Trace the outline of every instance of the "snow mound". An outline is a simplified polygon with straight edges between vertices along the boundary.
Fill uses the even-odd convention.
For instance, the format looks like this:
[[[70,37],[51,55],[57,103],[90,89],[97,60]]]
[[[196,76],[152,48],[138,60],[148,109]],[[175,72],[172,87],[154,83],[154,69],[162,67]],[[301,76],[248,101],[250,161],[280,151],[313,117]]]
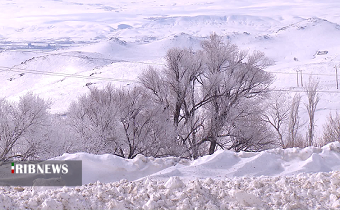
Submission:
[[[183,177],[188,179],[193,178],[206,178],[211,177],[218,178],[248,176],[272,176],[293,175],[301,173],[328,172],[338,170],[340,170],[340,142],[333,142],[321,148],[312,147],[304,148],[274,149],[261,152],[244,152],[236,153],[229,151],[219,151],[212,155],[202,157],[197,160],[193,161],[188,165],[178,164],[152,175],[153,177],[162,178],[168,178],[172,176],[176,176]]]
[[[184,183],[179,179],[181,178],[176,177],[172,177],[165,183],[165,187],[168,187],[166,188],[171,189],[180,188],[184,186]]]
[[[82,160],[82,168],[83,172],[82,183],[84,184],[93,183],[97,181],[104,182],[114,182],[119,180],[124,179],[131,181],[150,175],[157,172],[174,165],[181,159],[173,157],[165,158],[160,158],[146,157],[142,155],[138,155],[133,159],[129,160],[113,155],[108,154],[100,155],[96,155],[84,153],[77,153],[75,154],[65,154],[59,157],[53,158],[55,160]]]
[[[96,155],[84,153],[68,154],[54,158],[54,160],[83,160],[83,185],[76,187],[0,187],[0,209],[160,209],[245,209],[249,208],[264,209],[327,209],[340,207],[340,142],[333,142],[321,148],[310,147],[306,148],[273,149],[261,152],[243,152],[219,151],[212,155],[202,157],[194,161],[184,160],[175,157],[163,158],[155,158],[139,155],[130,160],[109,154],[101,155]]]
[[[102,155],[96,155],[84,153],[68,154],[54,158],[54,160],[82,160],[83,166],[83,178],[82,183],[87,184],[99,181],[105,183],[113,182],[125,179],[129,181],[134,181],[148,177],[160,179],[164,181],[169,180],[166,184],[167,189],[178,188],[183,185],[179,180],[179,178],[187,180],[198,179],[206,179],[210,178],[217,179],[223,179],[227,177],[258,176],[284,176],[305,173],[330,172],[340,170],[340,142],[333,142],[321,148],[311,147],[303,148],[275,149],[259,152],[241,152],[237,153],[230,151],[218,151],[214,154],[205,156],[193,161],[185,160],[181,160],[175,157],[161,158],[146,157],[142,155],[138,155],[133,159],[126,159],[116,156],[108,154]]]
[[[310,174],[300,174],[296,176],[291,176],[271,177],[267,176],[255,177],[238,177],[228,178],[221,180],[215,180],[211,179],[186,181],[179,178],[171,178],[167,181],[147,178],[142,180],[131,182],[124,180],[112,183],[106,183],[96,182],[91,184],[73,188],[58,188],[38,191],[31,187],[26,187],[20,190],[10,187],[6,187],[0,188],[0,209],[11,209],[160,209],[247,209],[251,208],[260,209],[321,209],[340,208],[340,202],[339,198],[340,192],[340,171],[326,173],[322,172]],[[182,183],[176,187],[166,187],[176,185]]]

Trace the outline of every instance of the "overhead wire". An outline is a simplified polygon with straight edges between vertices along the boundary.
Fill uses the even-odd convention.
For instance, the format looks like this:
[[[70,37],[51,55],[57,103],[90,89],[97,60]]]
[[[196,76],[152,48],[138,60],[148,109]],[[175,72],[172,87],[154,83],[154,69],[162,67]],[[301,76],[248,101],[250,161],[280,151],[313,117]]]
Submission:
[[[136,61],[132,61],[115,59],[105,58],[92,57],[87,55],[78,55],[80,56],[75,55],[65,54],[68,52],[62,53],[51,53],[43,51],[25,50],[19,52],[24,52],[39,53],[49,55],[55,55],[69,57],[81,58],[83,59],[98,60],[109,61],[115,63],[123,62],[130,63],[134,63],[150,65],[157,65],[164,66],[167,64],[161,63],[150,62]],[[305,75],[326,76],[333,76],[336,74],[331,74],[311,73],[307,73],[299,71],[299,74]],[[294,72],[288,72],[272,71],[268,71],[269,73],[280,74],[296,75],[298,73]],[[20,50],[6,50],[8,51],[12,51],[17,52]]]
[[[102,80],[120,82],[137,82],[137,80],[131,79],[122,79],[106,77],[87,76],[83,75],[75,74],[60,73],[56,72],[43,71],[13,67],[0,66],[0,72],[5,71],[21,72],[34,74],[38,74],[52,76],[66,77],[86,79]],[[100,60],[109,61],[113,63],[125,62],[128,63],[136,63],[150,65],[160,65],[165,66],[165,64],[160,63],[148,62],[136,61],[118,60],[106,58],[101,58],[91,57],[87,55],[73,55],[62,53],[53,53],[41,51],[25,50],[19,52],[26,52],[39,53],[49,55],[53,55],[71,57],[82,58],[80,59]],[[300,71],[299,72],[300,75],[323,76],[333,76],[336,74],[331,74],[309,73],[304,73]],[[298,72],[290,72],[270,71],[266,71],[274,74],[279,74],[296,75]],[[304,92],[304,90],[276,89],[271,89],[271,91],[297,92]],[[316,92],[333,93],[340,93],[340,91],[319,90]],[[19,51],[17,50],[7,50],[10,51]]]
[[[33,70],[17,68],[16,67],[12,68],[8,67],[0,66],[0,72],[5,71],[21,72],[34,74],[38,74],[52,76],[77,78],[86,79],[90,79],[101,80],[119,82],[138,82],[138,80],[130,79],[121,79],[105,77],[96,77],[81,75],[74,74],[60,73],[44,71]],[[287,92],[305,92],[305,90],[300,90],[282,89],[271,89],[268,91]],[[340,89],[339,91],[323,90],[317,90],[317,92],[326,93],[340,93]]]
[[[16,67],[11,67],[13,68],[8,67],[0,66],[0,72],[3,71],[21,72],[26,73],[37,74],[53,76],[57,76],[77,78],[87,79],[106,80],[110,81],[127,82],[136,82],[136,80],[126,79],[121,79],[105,77],[98,77],[88,76],[76,74],[59,73],[55,72],[44,71],[25,69],[18,68]]]
[[[333,76],[334,78],[335,74],[336,73],[332,74],[328,74],[312,73],[303,73],[299,71],[298,75],[299,74],[312,76]],[[271,71],[267,71],[268,73],[279,74],[295,75],[298,73],[296,72],[283,72]]]
[[[298,92],[296,93],[301,92],[307,92],[304,90],[298,90],[282,89],[270,89],[269,91],[285,92]],[[323,90],[316,90],[316,92],[321,93],[340,93],[340,89],[339,91]]]

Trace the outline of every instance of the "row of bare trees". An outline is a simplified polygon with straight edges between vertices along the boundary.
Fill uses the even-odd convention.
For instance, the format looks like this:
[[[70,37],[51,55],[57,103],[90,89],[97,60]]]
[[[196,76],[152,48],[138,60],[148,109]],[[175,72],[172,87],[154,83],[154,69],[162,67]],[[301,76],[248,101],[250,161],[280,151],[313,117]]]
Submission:
[[[150,95],[146,94],[144,89],[140,87],[135,87],[130,90],[119,90],[115,89],[109,84],[105,89],[101,90],[94,88],[90,90],[90,93],[81,97],[71,105],[67,119],[69,124],[73,129],[75,136],[78,141],[74,149],[88,152],[96,154],[110,153],[127,158],[132,158],[139,154],[143,154],[149,156],[157,156],[160,154],[167,155],[165,154],[173,155],[173,151],[177,151],[170,143],[171,133],[167,117],[164,115],[162,107],[156,107],[150,99]]]
[[[209,40],[202,42],[202,50],[195,51],[184,48],[173,48],[168,51],[166,57],[166,67],[162,69],[149,68],[139,78],[140,84],[130,89],[116,89],[109,85],[103,90],[92,88],[89,93],[81,97],[71,105],[67,117],[68,123],[72,127],[79,145],[78,150],[97,154],[102,153],[111,153],[127,158],[132,158],[139,154],[158,157],[171,155],[185,157],[196,158],[205,154],[213,154],[217,148],[250,151],[257,151],[273,147],[275,140],[271,134],[267,132],[269,126],[260,118],[264,110],[260,103],[268,96],[268,88],[273,79],[271,75],[263,70],[270,62],[263,53],[257,52],[251,54],[240,50],[229,42],[225,43],[220,36],[213,34]]]
[[[287,94],[271,93],[269,87],[274,77],[263,69],[272,63],[260,52],[249,53],[241,50],[229,42],[224,42],[221,36],[214,34],[207,40],[202,42],[201,51],[183,48],[172,48],[166,54],[166,67],[162,69],[149,68],[139,78],[140,83],[129,89],[117,89],[110,85],[103,89],[91,88],[89,92],[73,102],[65,115],[52,115],[48,113],[49,103],[31,94],[22,97],[18,103],[11,103],[4,100],[0,101],[0,160],[15,158],[25,159],[53,157],[64,153],[83,152],[98,154],[110,153],[126,158],[133,158],[138,154],[155,157],[176,156],[196,159],[200,156],[214,153],[218,148],[237,151],[259,151],[275,147],[315,146],[315,113],[319,99],[317,82],[311,80],[304,88],[308,100],[305,105],[309,118],[306,138],[301,133],[301,128],[305,123],[300,120],[299,114],[301,107],[301,94],[296,94],[291,100]],[[330,117],[328,123],[325,127],[324,143],[340,139],[340,116]]]
[[[270,124],[275,133],[279,143],[280,147],[284,148],[293,147],[297,147],[316,146],[317,144],[314,139],[315,133],[315,116],[316,108],[319,102],[320,98],[318,92],[319,82],[310,78],[309,83],[305,85],[305,89],[304,91],[307,98],[307,103],[304,104],[308,115],[308,122],[301,122],[299,114],[300,107],[301,101],[302,96],[297,92],[291,100],[286,93],[280,92],[272,94],[271,99],[267,103],[267,109],[263,116],[263,120],[269,124]],[[307,131],[305,139],[299,130],[303,125],[307,124]]]

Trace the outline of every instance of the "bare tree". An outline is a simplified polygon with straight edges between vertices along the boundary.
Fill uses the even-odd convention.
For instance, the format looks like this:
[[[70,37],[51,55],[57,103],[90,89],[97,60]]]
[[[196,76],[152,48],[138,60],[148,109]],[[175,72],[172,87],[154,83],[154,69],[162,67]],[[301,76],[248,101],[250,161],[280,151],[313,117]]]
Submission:
[[[233,108],[239,106],[241,102],[246,104],[248,100],[264,96],[267,92],[269,84],[272,82],[272,75],[262,70],[272,63],[260,52],[255,52],[249,55],[246,52],[238,50],[236,46],[229,43],[230,42],[224,43],[221,37],[215,34],[212,34],[209,40],[203,42],[202,45],[204,51],[206,66],[206,71],[205,78],[203,81],[203,91],[209,93],[211,99],[207,109],[211,110],[208,135],[202,140],[210,142],[209,154],[213,154],[216,149],[216,146],[221,132],[223,132],[226,126],[231,123],[228,119],[233,119],[228,116],[233,115],[232,111]],[[241,113],[235,115],[241,115]]]
[[[197,110],[209,101],[208,96],[201,98],[199,86],[198,88],[199,78],[203,71],[202,64],[202,56],[200,51],[195,52],[189,49],[185,49],[173,48],[168,51],[166,57],[167,64],[161,75],[151,67],[150,69],[139,78],[144,87],[151,90],[156,99],[155,100],[158,104],[164,107],[164,111],[169,113],[173,121],[175,133],[173,138],[181,141],[182,144],[188,147],[188,151],[192,157],[196,159],[198,155],[197,132],[202,125],[203,119],[199,117],[201,116],[196,114]]]
[[[263,120],[269,124],[273,128],[276,133],[277,138],[279,139],[279,143],[280,147],[284,148],[293,147],[303,147],[304,145],[303,139],[299,132],[300,124],[299,110],[301,98],[300,94],[295,94],[292,100],[288,98],[287,94],[281,93],[276,93],[272,95],[272,100],[268,101],[266,105],[266,110],[262,116]]]
[[[338,141],[340,141],[340,116],[337,112],[334,117],[330,114],[327,122],[324,126],[323,139],[322,146],[331,142]]]
[[[232,116],[232,120],[227,121],[229,126],[227,128],[225,127],[223,132],[227,132],[225,136],[228,137],[229,141],[225,141],[225,149],[232,149],[235,151],[260,151],[272,148],[277,146],[277,139],[273,132],[270,132],[270,125],[266,121],[262,119],[266,107],[258,104],[262,104],[260,99],[251,100],[247,99],[242,99],[246,101],[242,103],[232,111],[229,116]],[[218,140],[220,143],[224,141]],[[221,132],[219,137],[222,137]]]
[[[169,120],[163,113],[163,108],[160,106],[155,106],[153,101],[148,93],[146,93],[144,88],[138,87],[134,87],[131,89],[123,89],[119,90],[115,89],[109,84],[105,89],[101,90],[96,88],[92,88],[89,94],[83,96],[75,103],[73,103],[68,114],[69,122],[77,134],[81,144],[79,147],[86,151],[97,154],[110,153],[126,158],[133,158],[138,154],[142,154],[148,156],[161,156],[166,154],[171,148],[167,142],[172,128],[168,128]]]
[[[264,148],[273,142],[268,135],[257,135],[250,137],[250,127],[244,126],[240,123],[233,123],[256,118],[261,132],[266,126],[260,117],[263,110],[258,108],[259,103],[253,103],[259,99],[265,99],[270,85],[273,79],[272,75],[262,70],[272,63],[260,52],[248,53],[240,50],[234,45],[229,42],[224,42],[220,36],[212,34],[208,40],[202,42],[203,51],[195,51],[175,48],[168,51],[166,58],[167,66],[161,74],[151,67],[140,79],[143,86],[151,91],[156,101],[163,106],[165,110],[170,110],[169,114],[171,115],[176,132],[176,138],[182,141],[187,147],[191,157],[195,159],[206,151],[210,154],[214,153],[217,147],[233,149],[237,148],[254,149],[257,141],[260,148]],[[208,150],[200,149],[202,145],[206,146],[210,142]],[[257,108],[248,108],[252,106]]]
[[[144,92],[146,90],[140,87],[135,87],[131,90],[119,90],[117,98],[117,107],[119,111],[117,115],[122,126],[122,134],[120,138],[124,140],[126,151],[124,156],[128,158],[133,158],[138,154],[142,154],[155,157],[164,155],[165,147],[170,146],[166,141],[170,138],[166,135],[171,135],[171,130],[167,127],[170,124],[168,116],[164,116],[162,112],[163,111],[162,107],[156,106],[154,104],[150,99],[150,95]]]
[[[166,146],[161,148],[160,156],[183,156],[184,151],[187,150],[183,146],[183,141],[180,140],[180,135],[179,117],[174,117],[178,115],[178,109],[176,112],[176,106],[178,99],[174,93],[169,86],[168,78],[165,77],[164,70],[163,72],[154,68],[150,66],[147,70],[143,72],[139,79],[141,85],[147,90],[144,92],[150,92],[149,97],[149,101],[153,101],[154,105],[153,109],[159,110],[157,116],[164,120],[162,122],[158,122],[159,128],[159,133],[167,134],[166,136],[167,142]]]
[[[223,145],[226,141],[227,136],[235,136],[235,133],[229,133],[237,129],[230,129],[233,120],[242,119],[246,120],[245,115],[250,115],[250,112],[244,108],[244,104],[251,103],[257,98],[264,97],[272,80],[272,75],[262,70],[271,63],[262,53],[258,52],[251,54],[239,50],[235,45],[223,42],[222,37],[212,34],[207,41],[202,42],[203,51],[193,51],[189,49],[184,49],[174,48],[169,50],[166,57],[167,65],[165,69],[160,73],[151,68],[139,78],[144,87],[151,91],[158,104],[164,107],[164,110],[169,110],[176,133],[174,138],[179,140],[186,146],[190,156],[195,159],[201,154],[200,146],[210,142],[208,153],[213,155],[218,145],[224,149]],[[245,126],[242,132],[248,132]],[[251,113],[255,116],[255,112]]]
[[[43,148],[39,153],[39,158],[44,159],[44,160],[62,155],[65,153],[72,153],[85,151],[78,147],[77,141],[76,134],[69,125],[67,119],[67,114],[54,114],[49,116],[49,125],[46,133],[44,136],[45,141],[41,142],[40,147]]]
[[[39,141],[44,141],[44,136],[46,133],[45,129],[48,125],[48,117],[49,115],[47,111],[51,104],[47,102],[31,93],[29,93],[22,97],[21,97],[18,103],[11,103],[4,100],[0,100],[0,160],[6,160],[15,157],[24,160],[31,158],[37,158],[39,150]]]
[[[315,117],[315,113],[317,105],[320,99],[319,94],[317,93],[319,85],[319,82],[315,80],[312,79],[312,77],[309,78],[309,82],[306,86],[305,84],[305,91],[308,99],[308,103],[305,104],[305,106],[307,110],[309,119],[309,123],[307,137],[307,146],[312,146],[314,143],[314,139]]]
[[[269,101],[267,108],[263,115],[263,120],[268,123],[270,124],[277,134],[279,141],[279,145],[283,148],[287,147],[286,146],[285,139],[285,127],[287,124],[290,108],[288,104],[287,96],[283,93],[273,94],[273,100]]]
[[[166,81],[163,74],[160,73],[162,72],[156,69],[151,66],[148,66],[150,67],[139,76],[139,80],[142,86],[144,87],[151,92],[152,96],[150,99],[154,101],[156,103],[162,106],[163,106],[164,110],[170,110],[170,102],[171,98],[169,94],[169,89],[166,83]]]
[[[78,99],[78,101],[71,104],[68,114],[68,122],[77,135],[78,145],[77,144],[78,150],[84,151],[96,154],[110,153],[123,156],[122,142],[117,136],[117,127],[119,122],[116,119],[118,111],[115,105],[115,102],[117,94],[115,89],[110,84],[102,90],[95,88],[91,88],[89,93],[82,96]]]
[[[293,98],[290,106],[289,117],[288,134],[289,132],[288,141],[286,147],[295,147],[300,146],[298,147],[303,147],[302,137],[299,134],[300,123],[299,110],[301,99],[301,95],[299,94],[295,94]]]

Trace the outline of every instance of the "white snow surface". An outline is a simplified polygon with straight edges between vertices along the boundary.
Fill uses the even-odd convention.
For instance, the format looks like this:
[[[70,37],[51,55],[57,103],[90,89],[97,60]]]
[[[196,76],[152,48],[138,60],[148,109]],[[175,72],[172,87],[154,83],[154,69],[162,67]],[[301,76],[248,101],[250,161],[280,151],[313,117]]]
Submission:
[[[333,142],[321,148],[310,147],[306,148],[274,149],[261,152],[241,152],[219,151],[212,155],[205,156],[193,161],[171,157],[165,158],[151,158],[140,155],[130,160],[107,154],[103,155],[95,155],[83,153],[67,154],[52,159],[55,160],[83,160],[83,185],[76,187],[0,187],[0,209],[132,209],[245,209],[249,208],[272,209],[325,209],[340,208],[340,142]]]
[[[109,81],[118,87],[128,87],[136,82],[138,75],[150,65],[160,68],[164,67],[164,55],[170,47],[190,47],[197,49],[211,32],[215,32],[245,50],[261,50],[276,63],[266,70],[277,76],[272,88],[288,90],[292,94],[303,91],[301,84],[297,85],[296,70],[303,71],[303,83],[307,82],[310,75],[320,81],[320,102],[316,111],[316,138],[321,136],[322,125],[329,113],[339,110],[340,92],[336,87],[334,66],[340,64],[340,1],[334,0],[255,0],[165,0],[161,1],[147,0],[139,1],[113,0],[1,0],[0,6],[0,97],[15,100],[29,91],[52,101],[51,113],[64,113],[71,102],[88,90],[88,86],[104,87]],[[259,209],[340,209],[340,148],[339,143],[331,143],[322,148],[288,149],[277,149],[254,153],[219,151],[215,154],[192,161],[175,158],[152,158],[141,156],[128,160],[110,155],[95,155],[83,153],[67,154],[54,159],[66,159],[83,160],[83,186],[70,188],[0,187],[0,209],[195,209]],[[307,121],[306,112],[301,108],[302,123]],[[324,55],[318,55],[317,51],[329,51]]]
[[[105,183],[118,181],[122,179],[133,181],[147,177],[161,179],[165,181],[172,177],[179,177],[186,180],[211,178],[216,179],[223,179],[227,177],[258,176],[281,176],[294,175],[302,173],[307,173],[328,172],[340,170],[340,142],[333,142],[321,148],[313,147],[302,148],[273,149],[260,152],[237,152],[219,150],[212,155],[208,155],[192,161],[173,157],[160,158],[146,157],[142,155],[138,155],[133,159],[125,159],[111,154],[95,155],[86,153],[66,154],[52,159],[57,160],[82,160],[83,166],[83,178],[82,183],[87,184],[99,181]]]
[[[172,47],[185,47],[198,48],[201,41],[205,39],[213,32],[223,36],[244,50],[252,51],[257,50],[262,51],[276,63],[266,70],[275,74],[276,80],[272,86],[273,89],[288,91],[292,95],[297,92],[303,92],[301,81],[297,84],[295,71],[302,71],[304,84],[308,83],[309,75],[320,81],[320,100],[316,112],[316,139],[322,135],[322,126],[330,112],[334,113],[338,110],[340,91],[336,89],[335,64],[340,70],[340,1],[332,0],[289,0],[285,1],[273,0],[190,0],[186,1],[174,0],[155,1],[151,0],[138,1],[80,0],[36,0],[32,1],[14,0],[2,0],[0,4],[0,97],[15,101],[27,92],[32,92],[52,102],[51,113],[65,113],[72,102],[82,94],[86,93],[90,86],[104,87],[109,82],[118,87],[129,87],[136,83],[138,75],[150,65],[162,69],[165,63],[163,58],[167,50]],[[301,107],[301,123],[307,122],[308,118],[305,110]],[[326,55],[318,55],[317,51],[328,51]],[[304,95],[302,103],[308,101]]]

